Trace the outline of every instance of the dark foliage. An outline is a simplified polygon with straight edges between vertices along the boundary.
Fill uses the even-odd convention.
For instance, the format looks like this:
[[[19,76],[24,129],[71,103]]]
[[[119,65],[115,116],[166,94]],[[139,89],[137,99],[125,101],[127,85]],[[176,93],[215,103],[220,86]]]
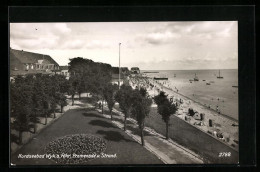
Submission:
[[[145,88],[140,88],[142,89],[133,91],[132,99],[133,105],[132,103],[132,108],[131,112],[135,117],[138,123],[140,130],[141,141],[143,146],[144,146],[143,130],[145,126],[145,117],[149,114],[152,102],[152,101],[149,97],[148,99],[148,94]]]
[[[165,94],[165,92],[160,92],[159,95],[158,95],[154,97],[155,103],[156,103],[158,107],[157,108],[157,112],[161,115],[163,120],[166,124],[166,139],[168,139],[168,129],[170,117],[171,115],[176,113],[177,109],[177,106],[171,102],[169,100]]]
[[[132,101],[133,90],[131,86],[122,85],[120,89],[118,91],[115,96],[115,100],[119,103],[120,108],[124,114],[125,118],[124,125],[124,130],[126,130],[126,122],[128,115],[129,117],[129,112],[133,102]]]
[[[57,105],[61,105],[66,106],[66,101],[65,92],[67,92],[67,88],[62,85],[67,83],[65,77],[58,75],[49,76],[49,75],[36,74],[36,75],[17,76],[14,82],[11,83],[10,88],[10,92],[11,116],[14,121],[11,126],[14,129],[19,131],[19,136],[20,144],[22,141],[21,134],[25,131],[29,131],[32,126],[34,126],[34,132],[36,132],[35,124],[39,121],[38,117],[40,116],[45,117],[45,125],[47,122],[47,117],[53,112],[55,118],[55,112]]]

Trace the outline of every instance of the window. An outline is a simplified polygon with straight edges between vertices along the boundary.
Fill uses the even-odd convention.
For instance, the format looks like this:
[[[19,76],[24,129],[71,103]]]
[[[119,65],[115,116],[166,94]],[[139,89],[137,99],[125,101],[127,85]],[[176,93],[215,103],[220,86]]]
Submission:
[[[34,69],[34,67],[32,63],[31,65],[31,69]]]

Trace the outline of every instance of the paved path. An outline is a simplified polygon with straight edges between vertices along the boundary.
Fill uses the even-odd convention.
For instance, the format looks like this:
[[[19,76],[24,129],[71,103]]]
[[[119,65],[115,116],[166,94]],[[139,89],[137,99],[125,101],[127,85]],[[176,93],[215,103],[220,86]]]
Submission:
[[[166,141],[163,136],[151,129],[147,127],[145,127],[144,132],[145,148],[156,155],[159,158],[165,163],[168,164],[203,164],[202,157],[201,159],[198,155],[176,143],[170,139]],[[138,126],[136,122],[136,121],[131,118],[128,118],[127,124],[127,128],[126,133],[134,139],[139,143],[141,144],[141,140],[139,135],[140,133]],[[112,110],[119,115],[113,115],[113,119],[112,123],[114,124],[123,130],[123,122],[124,118],[122,114],[116,110]],[[103,116],[107,118],[111,118],[111,116],[107,114],[104,113]],[[101,109],[97,111],[101,112]]]

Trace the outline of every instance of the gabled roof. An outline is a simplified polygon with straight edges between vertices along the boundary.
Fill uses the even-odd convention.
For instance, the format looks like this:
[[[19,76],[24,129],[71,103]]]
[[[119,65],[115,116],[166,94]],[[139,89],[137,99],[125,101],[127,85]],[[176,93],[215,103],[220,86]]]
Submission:
[[[41,54],[30,52],[25,51],[21,50],[10,49],[10,60],[13,57],[17,59],[22,63],[38,63],[38,60],[44,60],[44,63],[54,64],[59,66],[57,62],[54,60],[48,55]]]
[[[60,70],[68,70],[68,66],[60,66],[60,68],[59,66]]]

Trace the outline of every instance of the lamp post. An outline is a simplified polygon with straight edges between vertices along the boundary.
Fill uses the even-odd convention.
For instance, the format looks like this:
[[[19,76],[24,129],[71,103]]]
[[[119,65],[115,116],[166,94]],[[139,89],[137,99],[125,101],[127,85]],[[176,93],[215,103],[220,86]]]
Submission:
[[[119,84],[118,82],[119,86],[119,90],[120,88],[120,47],[121,43],[119,43]]]

